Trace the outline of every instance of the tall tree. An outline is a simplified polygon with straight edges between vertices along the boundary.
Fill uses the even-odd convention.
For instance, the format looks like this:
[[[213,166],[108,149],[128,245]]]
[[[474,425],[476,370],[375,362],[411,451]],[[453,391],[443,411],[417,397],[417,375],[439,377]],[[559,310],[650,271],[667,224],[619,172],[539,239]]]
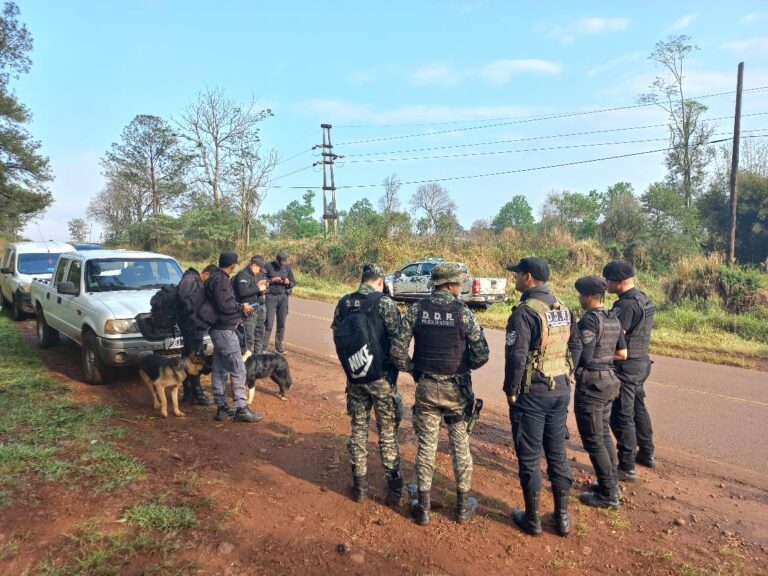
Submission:
[[[416,212],[421,211],[424,215],[419,226],[420,232],[425,234],[442,232],[447,233],[453,232],[457,224],[456,211],[456,205],[446,188],[440,184],[432,182],[420,185],[410,200],[411,208]]]
[[[642,205],[647,216],[647,238],[646,247],[650,258],[656,266],[670,265],[681,257],[700,252],[701,230],[696,209],[685,205],[684,198],[678,194],[676,190],[665,183],[659,182],[650,185],[641,198]]]
[[[400,202],[398,194],[403,184],[396,174],[390,174],[383,181],[384,193],[379,200],[379,206],[385,226],[387,235],[391,237],[398,222],[402,220],[400,212]]]
[[[640,244],[644,236],[646,222],[646,218],[644,210],[634,193],[632,186],[628,183],[618,183],[606,189],[606,203],[603,215],[603,220],[599,226],[599,230],[604,244],[616,257],[631,258],[635,248]]]
[[[76,242],[85,242],[89,232],[89,224],[82,218],[74,218],[67,222],[70,238],[70,239]]]
[[[122,173],[106,173],[106,182],[104,188],[92,198],[87,209],[87,214],[105,226],[107,238],[114,239],[129,226],[135,223],[144,221],[150,212],[151,203],[147,189],[140,186],[132,180],[125,178]]]
[[[542,208],[542,225],[546,228],[563,228],[578,238],[592,237],[596,235],[597,227],[604,201],[603,195],[594,190],[586,194],[566,191],[558,192],[553,191],[549,194]]]
[[[515,195],[511,201],[503,205],[490,224],[496,233],[500,233],[506,228],[521,228],[525,229],[534,227],[535,222],[531,207],[524,195]]]
[[[149,199],[152,213],[159,213],[164,205],[168,205],[185,190],[183,176],[192,158],[182,151],[177,137],[170,125],[161,118],[151,115],[137,115],[122,131],[120,143],[113,143],[101,162],[107,173],[119,175],[123,179],[127,180],[146,193]]]
[[[669,36],[666,41],[659,41],[649,58],[664,69],[665,75],[656,77],[650,87],[650,92],[641,95],[638,100],[642,103],[653,103],[662,108],[669,116],[670,148],[665,161],[673,181],[679,184],[686,208],[690,207],[694,196],[701,191],[707,164],[712,157],[713,151],[709,143],[714,130],[703,118],[707,107],[699,102],[686,97],[684,87],[684,66],[687,58],[697,47],[690,44],[690,39],[687,35]]]
[[[190,145],[194,153],[198,175],[193,181],[210,195],[214,208],[221,208],[223,192],[222,187],[227,167],[242,149],[241,144],[244,140],[258,141],[258,123],[273,114],[269,109],[258,110],[254,100],[244,105],[227,97],[222,89],[206,87],[198,94],[196,99],[188,104],[178,120],[181,135]]]
[[[28,108],[19,102],[9,87],[10,80],[30,71],[31,63],[28,53],[32,50],[32,39],[25,25],[18,21],[19,9],[14,2],[6,2],[0,15],[0,232],[14,237],[27,221],[42,213],[54,200],[46,186],[52,179],[48,159],[39,154],[40,143],[34,140],[24,126],[31,118]]]
[[[277,237],[297,239],[317,236],[321,234],[323,229],[322,225],[315,215],[313,201],[316,193],[312,190],[307,190],[304,194],[301,201],[295,200],[291,202],[283,209],[274,214],[264,217],[271,226],[273,235]]]

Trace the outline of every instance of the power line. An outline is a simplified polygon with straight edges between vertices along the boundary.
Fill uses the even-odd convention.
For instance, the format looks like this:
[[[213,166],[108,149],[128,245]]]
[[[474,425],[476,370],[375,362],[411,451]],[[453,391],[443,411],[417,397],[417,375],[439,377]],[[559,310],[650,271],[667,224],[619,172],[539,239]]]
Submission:
[[[313,168],[313,166],[311,165],[282,175],[274,178],[271,180],[274,181],[279,180],[287,177]]]
[[[339,143],[336,145],[353,145],[386,141],[414,138],[466,131],[483,129],[548,120],[589,115],[646,107],[655,106],[654,102],[653,103],[640,104],[577,112],[568,112],[537,117],[523,117],[501,122],[490,120],[493,123],[474,126],[464,127],[410,134],[349,141]],[[699,99],[731,94],[733,91],[706,95],[696,97]],[[751,89],[748,91],[759,91],[768,88],[768,85]]]

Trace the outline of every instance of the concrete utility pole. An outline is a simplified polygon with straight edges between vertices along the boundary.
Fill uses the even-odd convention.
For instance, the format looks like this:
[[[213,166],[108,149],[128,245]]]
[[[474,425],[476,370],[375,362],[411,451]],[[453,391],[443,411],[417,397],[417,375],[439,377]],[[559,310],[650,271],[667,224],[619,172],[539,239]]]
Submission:
[[[313,150],[321,147],[321,161],[315,162],[312,166],[322,165],[323,171],[323,208],[324,231],[326,238],[328,234],[328,224],[329,220],[333,222],[333,232],[335,237],[337,234],[337,229],[338,215],[335,191],[336,191],[333,167],[335,160],[344,157],[333,153],[332,148],[330,131],[333,125],[329,124],[321,124],[322,134],[322,145],[314,145]]]
[[[737,221],[738,185],[739,150],[740,142],[740,128],[743,81],[744,62],[740,62],[738,68],[736,98],[733,141],[732,152],[732,162],[730,176],[730,225],[728,243],[728,251],[726,259],[726,266],[732,266],[735,261],[736,227]]]

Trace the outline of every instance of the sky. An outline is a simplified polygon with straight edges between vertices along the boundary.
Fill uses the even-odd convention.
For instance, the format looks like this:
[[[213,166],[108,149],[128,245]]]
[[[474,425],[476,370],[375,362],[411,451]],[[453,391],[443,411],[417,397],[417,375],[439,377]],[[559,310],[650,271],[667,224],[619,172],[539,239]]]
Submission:
[[[666,115],[658,106],[637,107],[638,97],[661,71],[648,58],[657,41],[685,33],[698,48],[686,62],[685,92],[706,105],[719,138],[732,133],[737,64],[745,61],[742,131],[768,129],[768,90],[754,90],[768,85],[768,4],[763,1],[699,2],[516,2],[485,0],[438,0],[371,2],[146,0],[20,0],[21,18],[34,38],[32,71],[12,84],[19,97],[33,112],[30,130],[52,165],[54,205],[24,232],[30,238],[68,239],[67,221],[85,216],[89,200],[104,186],[99,160],[136,114],[153,114],[172,122],[203,87],[220,87],[233,100],[256,100],[275,114],[261,124],[263,150],[277,149],[280,160],[261,212],[275,212],[313,187],[320,214],[322,174],[312,167],[322,135],[320,123],[331,123],[334,152],[345,157],[335,166],[338,205],[342,210],[366,196],[376,206],[385,176],[396,174],[404,183],[399,195],[404,208],[420,181],[440,181],[456,200],[459,222],[468,228],[477,219],[491,219],[514,195],[524,194],[536,213],[549,192],[601,190],[619,181],[630,181],[638,192],[665,176],[662,152],[595,162],[584,161],[662,149],[667,145]],[[100,227],[94,222],[93,239],[97,241]]]

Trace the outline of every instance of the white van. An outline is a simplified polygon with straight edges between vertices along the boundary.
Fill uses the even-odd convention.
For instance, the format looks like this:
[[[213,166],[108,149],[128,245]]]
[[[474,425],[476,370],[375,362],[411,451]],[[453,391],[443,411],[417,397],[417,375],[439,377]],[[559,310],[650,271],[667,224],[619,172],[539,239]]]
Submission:
[[[50,279],[55,268],[60,254],[75,251],[74,247],[67,243],[48,241],[50,242],[21,242],[8,245],[3,252],[0,258],[0,310],[6,305],[10,305],[14,320],[22,320],[26,314],[34,314],[34,309],[31,302],[30,287],[33,278],[42,279]]]

